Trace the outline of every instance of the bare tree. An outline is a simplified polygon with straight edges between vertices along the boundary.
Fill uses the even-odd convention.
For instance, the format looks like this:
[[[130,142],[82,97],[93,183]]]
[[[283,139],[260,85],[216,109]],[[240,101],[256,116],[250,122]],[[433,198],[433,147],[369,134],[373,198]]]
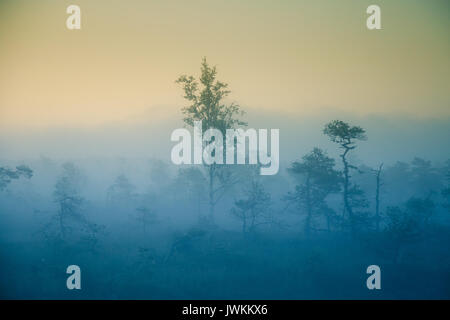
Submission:
[[[380,191],[381,187],[383,184],[381,181],[381,174],[383,166],[382,162],[377,169],[372,171],[375,173],[376,181],[375,205],[375,216],[376,230],[378,233],[379,229],[379,225],[381,220],[380,211]]]

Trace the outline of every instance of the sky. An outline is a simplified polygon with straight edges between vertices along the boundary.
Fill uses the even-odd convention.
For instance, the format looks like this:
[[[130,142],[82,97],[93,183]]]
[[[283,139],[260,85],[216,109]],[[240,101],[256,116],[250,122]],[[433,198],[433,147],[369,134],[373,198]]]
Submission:
[[[209,63],[217,66],[220,80],[228,83],[232,92],[228,101],[239,103],[251,119],[270,114],[295,127],[295,119],[302,123],[311,118],[322,119],[340,116],[363,118],[402,119],[403,126],[408,126],[407,119],[413,119],[413,123],[443,121],[441,136],[446,134],[450,117],[450,5],[448,1],[433,0],[429,1],[404,0],[388,1],[344,0],[339,1],[197,0],[190,1],[96,0],[50,1],[0,0],[0,131],[3,137],[0,141],[0,151],[22,154],[21,146],[11,147],[13,138],[30,144],[37,135],[47,136],[59,131],[59,137],[81,130],[85,132],[121,132],[144,125],[156,128],[182,118],[180,110],[186,104],[175,81],[182,74],[198,75],[202,57],[206,57]],[[374,2],[381,7],[382,30],[367,30],[366,25],[366,8]],[[71,3],[81,7],[82,30],[66,29],[67,8]],[[41,142],[49,146],[50,140],[42,138]]]

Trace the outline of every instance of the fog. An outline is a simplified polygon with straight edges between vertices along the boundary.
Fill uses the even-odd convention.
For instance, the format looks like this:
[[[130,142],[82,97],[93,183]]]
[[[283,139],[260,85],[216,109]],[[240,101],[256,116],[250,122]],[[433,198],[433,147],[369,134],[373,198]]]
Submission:
[[[260,111],[255,109],[248,109],[245,118],[250,128],[280,128],[280,161],[285,164],[299,157],[315,146],[319,146],[327,150],[332,154],[337,155],[336,149],[322,133],[323,125],[332,119],[343,119],[361,126],[368,132],[369,140],[359,145],[358,159],[371,165],[375,165],[379,162],[392,163],[399,161],[408,161],[416,156],[425,157],[434,162],[443,162],[450,157],[450,127],[447,118],[417,118],[412,116],[386,115],[376,115],[358,116],[345,112],[340,113],[335,110],[324,109],[324,115],[299,115],[283,113],[279,114]],[[144,117],[141,121],[107,124],[102,126],[77,128],[70,127],[33,128],[25,130],[2,130],[0,137],[0,160],[5,161],[12,160],[17,162],[26,159],[32,160],[41,157],[61,159],[110,158],[156,158],[170,162],[170,151],[174,144],[170,140],[170,135],[173,130],[185,126],[181,120],[181,113],[177,113],[171,118],[164,118],[160,120],[147,120],[151,117]]]
[[[170,132],[184,125],[177,119],[148,123],[105,126],[101,129],[57,129],[1,134],[0,247],[0,296],[4,298],[113,299],[300,299],[338,299],[347,298],[372,299],[449,298],[450,236],[449,194],[450,156],[448,119],[413,119],[379,116],[357,117],[331,114],[326,117],[297,117],[262,113],[258,118],[248,112],[246,118],[249,128],[280,128],[280,170],[276,176],[259,176],[254,165],[217,166],[216,194],[210,199],[208,188],[208,167],[203,165],[177,166],[170,162]],[[333,119],[341,119],[365,129],[368,141],[358,141],[347,159],[353,167],[350,176],[353,193],[348,194],[353,212],[352,218],[344,214],[341,148],[323,133],[324,125]],[[66,267],[77,264],[82,269],[82,290],[66,290]],[[366,287],[368,265],[381,266],[383,290],[370,291]],[[310,169],[312,159],[327,163],[327,176]],[[315,201],[305,201],[306,190],[313,193]],[[306,184],[308,174],[314,183]],[[307,161],[306,154],[316,156]],[[376,177],[382,163],[378,183]]]

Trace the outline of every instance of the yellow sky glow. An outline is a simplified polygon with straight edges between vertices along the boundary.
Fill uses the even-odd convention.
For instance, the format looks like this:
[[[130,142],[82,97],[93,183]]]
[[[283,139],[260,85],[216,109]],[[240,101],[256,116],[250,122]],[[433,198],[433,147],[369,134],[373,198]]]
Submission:
[[[350,111],[363,115],[377,113],[406,114],[421,117],[450,117],[450,75],[449,4],[443,1],[378,1],[382,11],[382,30],[370,31],[365,28],[366,10],[371,1],[205,1],[91,1],[83,0],[75,1],[82,9],[82,30],[72,31],[65,28],[66,8],[72,1],[2,1],[0,10],[0,127],[16,130],[36,127],[69,126],[91,126],[140,120],[145,116],[157,121],[166,117],[181,116],[179,110],[184,104],[181,91],[173,81],[181,74],[198,74],[201,57],[206,56],[210,62],[218,66],[220,79],[229,83],[232,94],[230,98],[253,112],[263,110],[299,114],[318,114],[330,109]]]

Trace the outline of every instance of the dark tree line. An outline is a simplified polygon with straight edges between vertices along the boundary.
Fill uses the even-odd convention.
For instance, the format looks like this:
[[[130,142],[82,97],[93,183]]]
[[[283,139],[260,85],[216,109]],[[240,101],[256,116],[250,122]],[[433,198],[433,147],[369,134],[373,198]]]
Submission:
[[[19,165],[21,166],[18,166],[14,169],[10,169],[6,167],[0,167],[0,191],[4,190],[12,181],[12,180],[16,180],[22,177],[29,179],[33,176],[33,171],[28,167],[23,165]]]
[[[341,150],[338,162],[320,148],[315,148],[290,165],[286,172],[296,182],[293,190],[285,193],[281,200],[303,218],[303,233],[308,236],[321,228],[329,232],[336,230],[345,231],[354,236],[364,231],[388,232],[399,244],[413,238],[427,225],[437,208],[442,207],[450,212],[450,159],[443,168],[436,168],[427,160],[415,157],[411,163],[398,162],[391,166],[378,165],[376,169],[354,164],[350,155],[356,152],[358,143],[367,140],[366,130],[340,120],[333,120],[325,125],[322,132]],[[164,192],[174,202],[188,201],[193,204],[199,217],[206,211],[206,225],[212,226],[218,202],[224,198],[232,199],[227,210],[241,223],[243,233],[254,232],[259,226],[276,224],[282,218],[275,204],[276,201],[252,165],[242,167],[212,164],[199,167],[180,168],[172,180],[168,179],[167,166],[163,163],[156,163],[150,178],[160,192],[140,194],[125,174],[118,175],[106,192],[108,203],[115,209],[122,207],[131,211],[145,233],[157,222],[157,205]],[[197,79],[192,76],[181,76],[176,82],[181,85],[189,105],[183,109],[185,123],[192,126],[194,122],[201,119],[204,131],[210,128],[217,128],[225,135],[225,130],[246,125],[240,118],[243,114],[238,104],[225,104],[224,99],[229,95],[228,85],[218,80],[216,67],[210,67],[204,58],[201,67],[201,76]],[[54,186],[53,197],[57,209],[53,217],[54,233],[61,239],[66,239],[73,230],[83,230],[90,236],[97,234],[100,227],[90,222],[83,207],[87,200],[81,196],[84,182],[82,175],[76,166],[66,162]],[[0,167],[0,190],[4,190],[12,181],[22,177],[31,178],[34,172],[26,166],[18,166],[14,169]],[[370,188],[361,184],[361,177],[371,181]],[[397,190],[414,189],[414,195]],[[319,220],[324,227],[317,227]],[[208,210],[202,210],[205,202]]]

